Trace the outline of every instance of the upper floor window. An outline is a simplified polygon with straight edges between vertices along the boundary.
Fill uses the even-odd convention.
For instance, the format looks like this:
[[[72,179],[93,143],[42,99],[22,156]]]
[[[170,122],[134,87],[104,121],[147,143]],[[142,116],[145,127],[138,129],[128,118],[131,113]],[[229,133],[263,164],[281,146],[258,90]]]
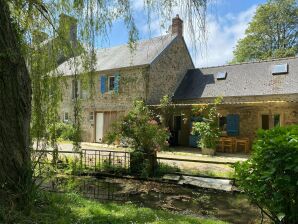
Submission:
[[[101,94],[104,94],[106,92],[113,92],[117,94],[119,93],[119,88],[120,74],[118,73],[114,74],[116,75],[109,76],[101,75],[100,78],[100,90]]]
[[[109,76],[108,79],[108,91],[113,91],[115,88],[115,76]]]
[[[80,81],[78,80],[72,80],[72,99],[79,98],[81,94],[80,93]]]

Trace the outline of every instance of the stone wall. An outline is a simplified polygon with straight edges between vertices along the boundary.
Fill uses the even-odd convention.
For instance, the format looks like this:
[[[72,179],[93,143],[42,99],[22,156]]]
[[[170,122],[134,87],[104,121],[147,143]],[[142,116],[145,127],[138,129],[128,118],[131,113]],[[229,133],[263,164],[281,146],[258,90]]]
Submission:
[[[189,54],[183,38],[178,36],[164,51],[162,54],[157,57],[150,67],[150,71],[148,84],[147,89],[147,104],[158,104],[161,98],[165,95],[173,95],[176,89],[182,80],[188,69],[194,68],[191,58]]]
[[[117,118],[122,115],[130,109],[135,99],[145,99],[146,77],[148,77],[148,67],[135,67],[133,68],[128,68],[117,70],[111,70],[97,73],[94,78],[94,95],[93,100],[88,99],[90,89],[83,84],[89,81],[89,78],[81,78],[80,85],[82,98],[80,101],[81,105],[82,125],[83,134],[82,132],[83,141],[93,142],[95,133],[95,112],[103,112],[108,115],[111,112],[115,112],[120,115],[116,115]],[[63,120],[64,112],[68,112],[71,123],[74,119],[74,101],[72,98],[72,83],[73,77],[66,77],[66,84],[63,90],[63,99],[60,110],[60,114],[61,120]],[[120,73],[119,89],[119,93],[117,94],[113,91],[102,94],[100,90],[100,76],[103,75],[109,76],[117,73]],[[90,112],[94,112],[94,119],[90,121],[89,116]]]
[[[272,117],[275,114],[280,114],[281,118],[281,126],[284,126],[294,124],[298,124],[298,102],[265,102],[261,104],[255,103],[247,104],[221,105],[218,107],[218,111],[222,116],[226,116],[229,114],[239,114],[240,118],[240,137],[248,137],[250,140],[250,147],[256,136],[257,130],[261,128],[261,114],[267,114]],[[179,143],[184,146],[188,145],[188,138],[191,131],[190,128],[191,106],[181,106],[177,107],[181,109],[179,113],[176,112],[176,115],[183,114],[184,120],[182,125],[182,129],[179,138]]]

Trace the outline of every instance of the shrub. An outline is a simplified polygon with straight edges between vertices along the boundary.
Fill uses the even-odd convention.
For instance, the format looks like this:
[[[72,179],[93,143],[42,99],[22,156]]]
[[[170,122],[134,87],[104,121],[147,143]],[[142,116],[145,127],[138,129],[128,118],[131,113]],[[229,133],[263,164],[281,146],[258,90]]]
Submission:
[[[237,181],[240,189],[244,190],[249,197],[254,202],[272,219],[274,223],[298,223],[298,139],[298,126],[291,126],[287,127],[278,127],[267,131],[261,130],[258,132],[257,139],[253,146],[253,152],[249,160],[245,162],[236,164],[235,168]]]
[[[117,138],[119,140],[125,139],[130,145],[134,150],[136,154],[133,153],[131,157],[131,168],[132,174],[135,170],[137,173],[143,173],[145,177],[148,171],[149,176],[153,175],[154,168],[157,163],[155,156],[157,151],[163,149],[168,146],[167,139],[169,138],[169,134],[166,129],[161,127],[154,119],[153,113],[149,109],[144,103],[143,101],[136,101],[133,108],[122,120],[115,124],[114,124],[112,132],[109,133],[107,138],[110,143],[114,142]],[[145,168],[139,169],[140,166]],[[135,168],[132,166],[136,166]]]
[[[143,101],[136,101],[132,110],[117,123],[113,125],[113,129],[110,133],[109,131],[107,139],[111,144],[116,139],[127,139],[133,149],[142,151],[145,153],[151,154],[158,150],[162,149],[168,146],[167,143],[167,139],[169,138],[169,134],[166,129],[162,128],[154,119],[154,117],[152,113]]]
[[[120,175],[127,174],[127,172],[126,168],[125,168],[120,165],[115,164],[111,164],[110,161],[106,160],[104,161],[100,164],[101,166],[101,171],[102,171],[113,174]]]
[[[58,139],[74,141],[75,139],[75,127],[74,129],[73,125],[61,122],[59,123],[57,123],[55,127],[56,129],[56,135]]]
[[[215,99],[214,103],[198,109],[197,108],[193,108],[193,113],[198,113],[203,117],[203,121],[193,123],[192,134],[194,135],[198,135],[200,136],[198,144],[199,147],[204,148],[208,148],[215,149],[220,137],[220,131],[218,125],[218,119],[219,115],[217,111],[217,105],[222,102],[222,98],[218,98],[216,99]]]

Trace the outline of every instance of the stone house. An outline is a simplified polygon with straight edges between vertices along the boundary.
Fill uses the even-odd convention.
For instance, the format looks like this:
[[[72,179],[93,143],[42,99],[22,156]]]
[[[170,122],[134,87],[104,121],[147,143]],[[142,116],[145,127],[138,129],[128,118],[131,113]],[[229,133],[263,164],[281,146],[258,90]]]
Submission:
[[[96,51],[96,64],[94,70],[94,95],[90,98],[83,77],[82,56],[74,57],[61,64],[57,69],[63,76],[67,85],[63,92],[63,101],[60,109],[61,119],[68,123],[74,120],[73,112],[75,95],[79,97],[82,110],[82,119],[83,141],[94,142],[101,142],[113,123],[130,109],[135,99],[142,99],[149,105],[158,107],[160,99],[165,95],[171,95],[176,109],[169,125],[174,137],[175,145],[190,146],[196,145],[197,136],[191,136],[191,124],[197,118],[192,115],[192,107],[211,104],[219,95],[224,98],[218,109],[221,116],[218,122],[224,136],[247,137],[251,145],[259,128],[267,129],[280,125],[298,124],[298,57],[220,66],[196,69],[193,63],[183,37],[183,22],[178,16],[172,19],[172,25],[169,34],[151,39],[139,41],[133,51],[126,45],[103,49]],[[77,80],[75,74],[79,74]]]
[[[232,65],[228,65],[205,68],[188,70],[183,80],[176,91],[172,99],[179,111],[174,115],[173,124],[180,123],[180,124],[173,125],[180,128],[178,131],[176,127],[178,145],[192,145],[196,136],[191,136],[191,123],[194,118],[191,112],[191,108],[196,105],[204,105],[212,103],[216,97],[223,96],[223,102],[219,105],[218,110],[221,115],[219,119],[219,125],[222,131],[222,135],[226,136],[245,137],[249,138],[250,146],[256,135],[257,129],[269,129],[276,126],[281,126],[293,124],[298,124],[298,57],[284,59],[245,63]]]
[[[133,51],[126,45],[103,49],[96,51],[96,59],[94,83],[95,90],[92,99],[90,99],[87,88],[83,85],[84,82],[81,73],[83,73],[82,56],[75,57],[61,64],[57,69],[58,73],[62,74],[67,84],[63,92],[63,101],[60,109],[61,119],[66,122],[72,122],[74,118],[74,99],[76,95],[80,98],[80,102],[82,109],[82,135],[83,141],[94,142],[101,142],[111,126],[111,124],[130,109],[135,99],[142,99],[148,104],[158,104],[161,98],[165,95],[173,95],[188,69],[193,69],[194,65],[183,37],[183,22],[178,16],[173,19],[171,29],[169,34],[151,39],[137,42],[136,47]],[[80,74],[76,80],[75,73]]]

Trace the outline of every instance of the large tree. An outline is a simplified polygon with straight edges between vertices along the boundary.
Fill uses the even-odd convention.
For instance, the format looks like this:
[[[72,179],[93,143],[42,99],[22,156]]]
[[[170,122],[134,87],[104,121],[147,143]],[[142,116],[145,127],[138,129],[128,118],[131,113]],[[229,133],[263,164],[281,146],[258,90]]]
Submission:
[[[295,56],[298,52],[298,5],[296,0],[269,0],[268,2],[258,7],[255,14],[246,31],[245,32],[245,37],[239,41],[234,52],[234,56],[233,63],[257,60]]]
[[[73,51],[73,46],[66,43],[64,38],[56,27],[58,17],[60,13],[70,14],[78,19],[79,23],[78,38],[86,45],[86,71],[89,73],[93,71],[94,61],[94,50],[96,35],[103,35],[116,19],[123,18],[129,32],[129,43],[133,44],[137,37],[136,29],[130,0],[76,0],[72,1],[64,0],[0,0],[0,200],[3,192],[6,199],[9,192],[17,198],[16,202],[26,203],[32,182],[32,168],[30,158],[30,149],[31,145],[30,134],[31,111],[34,119],[32,127],[38,127],[34,131],[35,136],[47,137],[42,133],[47,130],[45,126],[56,119],[46,119],[48,116],[52,118],[56,116],[55,111],[52,107],[58,105],[52,103],[55,84],[55,80],[59,80],[59,77],[53,79],[53,74],[48,71],[55,68],[56,59],[51,53],[47,54],[45,50],[41,50],[33,41],[36,31],[43,31],[55,37],[60,37],[60,41],[54,42],[49,47],[52,51],[60,47],[62,48],[69,47],[68,52]],[[201,30],[204,24],[207,0],[189,0],[185,1],[179,0],[174,1],[162,0],[144,1],[148,14],[148,20],[152,15],[152,11],[168,21],[172,16],[173,8],[180,7],[191,29],[194,30],[193,24],[197,24]],[[32,92],[33,94],[33,111],[31,107]]]
[[[12,20],[9,8],[6,0],[0,0],[0,190],[5,189],[14,192],[26,193],[23,188],[31,177],[30,170],[30,154],[29,147],[30,139],[29,135],[31,106],[31,85],[29,75],[23,55],[21,46],[22,44],[20,34],[16,22]]]

